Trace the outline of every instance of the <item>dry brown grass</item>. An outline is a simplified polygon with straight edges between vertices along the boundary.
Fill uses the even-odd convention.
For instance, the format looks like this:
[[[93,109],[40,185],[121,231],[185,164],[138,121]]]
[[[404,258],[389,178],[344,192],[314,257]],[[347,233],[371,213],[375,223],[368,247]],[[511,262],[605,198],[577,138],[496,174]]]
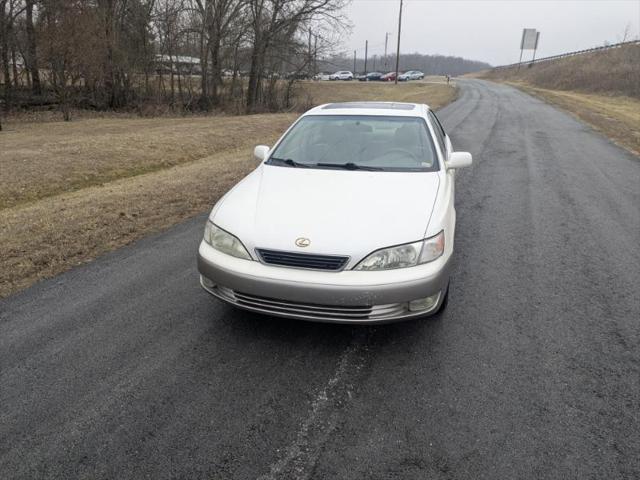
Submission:
[[[442,81],[442,77],[437,78],[428,78],[423,81],[402,82],[397,85],[385,82],[363,82],[355,81],[313,82],[309,81],[300,83],[301,99],[310,105],[315,105],[334,102],[361,101],[390,101],[420,103],[425,103],[436,109],[447,104],[455,98],[456,90]]]
[[[101,186],[93,186],[78,191],[55,196],[23,206],[0,210],[0,242],[2,249],[0,256],[0,298],[29,285],[41,278],[52,276],[72,266],[86,262],[101,254],[124,245],[148,233],[160,230],[208,208],[236,181],[257,165],[249,149],[245,148],[203,158],[197,161],[147,174],[117,180]],[[275,138],[261,137],[260,141],[269,141]]]
[[[2,133],[2,148],[0,152],[0,209],[58,194],[108,182],[120,178],[137,175],[199,159],[218,152],[253,145],[255,135],[275,136],[290,124],[292,116],[288,114],[268,115],[139,119],[121,118],[91,119],[67,123],[63,122],[21,124],[9,124]]]
[[[9,122],[0,136],[0,200],[5,208],[0,208],[0,298],[30,285],[40,279],[49,277],[208,209],[226,190],[257,165],[251,154],[252,146],[260,143],[271,144],[298,115],[292,113],[243,116],[137,119],[118,116],[113,118],[87,119],[70,122]],[[455,89],[442,85],[418,82],[397,86],[386,84],[309,83],[319,102],[348,100],[389,100],[425,102],[436,108],[455,98]]]

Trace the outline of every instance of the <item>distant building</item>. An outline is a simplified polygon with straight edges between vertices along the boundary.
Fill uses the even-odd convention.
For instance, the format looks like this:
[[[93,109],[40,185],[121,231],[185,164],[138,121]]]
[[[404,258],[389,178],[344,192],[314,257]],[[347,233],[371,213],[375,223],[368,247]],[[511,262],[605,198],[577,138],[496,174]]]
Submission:
[[[193,74],[200,74],[202,70],[201,69],[200,60],[198,57],[174,55],[157,54],[155,57],[157,73],[168,73]]]

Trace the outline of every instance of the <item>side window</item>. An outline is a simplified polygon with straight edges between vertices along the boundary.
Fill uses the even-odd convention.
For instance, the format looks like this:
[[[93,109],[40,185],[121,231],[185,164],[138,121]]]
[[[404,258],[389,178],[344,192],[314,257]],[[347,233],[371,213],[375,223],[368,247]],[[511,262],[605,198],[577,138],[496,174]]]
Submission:
[[[429,118],[434,130],[437,142],[438,143],[443,156],[446,156],[446,145],[444,136],[444,132],[433,112],[429,110],[428,114]]]

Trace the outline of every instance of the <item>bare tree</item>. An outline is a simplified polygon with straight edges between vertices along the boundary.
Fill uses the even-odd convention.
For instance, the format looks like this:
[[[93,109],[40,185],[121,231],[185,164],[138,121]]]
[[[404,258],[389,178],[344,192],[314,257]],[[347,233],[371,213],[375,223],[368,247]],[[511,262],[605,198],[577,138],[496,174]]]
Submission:
[[[265,63],[272,50],[277,49],[279,45],[287,44],[298,31],[314,21],[321,21],[329,19],[340,21],[339,13],[346,3],[344,0],[248,0],[250,24],[252,34],[251,57],[247,96],[247,111],[253,111],[260,100],[261,83],[265,73]]]
[[[197,97],[200,108],[231,108],[235,110],[279,109],[290,105],[296,79],[315,70],[318,47],[329,43],[318,39],[318,32],[341,25],[340,10],[348,0],[0,0],[0,76],[3,80],[5,109],[9,110],[12,98],[26,102],[58,102],[67,119],[72,106],[105,109],[138,108],[146,102],[161,101],[182,109],[193,108]],[[242,78],[248,69],[248,86]],[[309,40],[314,35],[313,47]]]
[[[8,111],[10,107],[12,98],[12,80],[14,85],[18,82],[17,73],[15,43],[14,26],[16,18],[21,14],[24,9],[21,0],[0,0],[0,62],[2,69],[4,80],[4,95],[5,109]]]
[[[192,0],[193,10],[198,16],[197,22],[200,26],[201,41],[200,46],[200,56],[202,69],[201,86],[201,105],[207,110],[210,104],[219,105],[220,88],[222,84],[223,44],[231,45],[234,41],[240,41],[235,33],[244,27],[242,17],[247,5],[246,0]]]

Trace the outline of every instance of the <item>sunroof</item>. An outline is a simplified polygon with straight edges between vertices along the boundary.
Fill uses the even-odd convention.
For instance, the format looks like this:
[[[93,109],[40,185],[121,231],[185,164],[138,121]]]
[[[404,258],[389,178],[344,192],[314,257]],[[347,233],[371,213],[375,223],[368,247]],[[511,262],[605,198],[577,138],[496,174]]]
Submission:
[[[323,109],[375,109],[398,110],[403,110],[407,111],[415,109],[415,105],[407,103],[360,102],[347,102],[343,103],[334,103],[324,106]]]

